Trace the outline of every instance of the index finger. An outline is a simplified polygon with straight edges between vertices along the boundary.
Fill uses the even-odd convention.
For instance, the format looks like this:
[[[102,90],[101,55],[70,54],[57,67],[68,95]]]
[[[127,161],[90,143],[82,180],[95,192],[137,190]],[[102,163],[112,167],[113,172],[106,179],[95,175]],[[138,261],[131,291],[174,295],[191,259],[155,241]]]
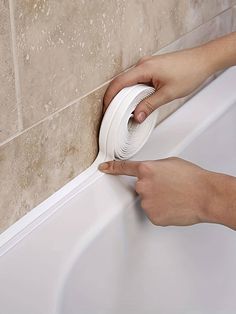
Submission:
[[[103,163],[99,165],[98,169],[103,172],[114,175],[125,175],[138,177],[139,175],[139,171],[138,171],[140,163],[141,162],[133,161],[117,161],[113,160],[115,161],[110,161]]]
[[[105,112],[110,103],[116,94],[125,87],[126,87],[139,83],[146,83],[151,81],[150,75],[144,70],[142,66],[137,66],[131,69],[130,69],[126,72],[121,74],[114,79],[109,85],[104,95],[104,103],[103,112]]]

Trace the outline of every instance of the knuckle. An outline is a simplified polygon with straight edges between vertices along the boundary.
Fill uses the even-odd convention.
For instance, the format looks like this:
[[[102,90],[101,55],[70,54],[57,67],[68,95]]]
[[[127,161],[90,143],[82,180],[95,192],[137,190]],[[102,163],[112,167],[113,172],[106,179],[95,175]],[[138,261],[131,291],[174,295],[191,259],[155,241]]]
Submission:
[[[135,191],[139,194],[141,191],[141,189],[139,181],[137,181],[135,185]]]
[[[157,218],[153,218],[149,220],[151,221],[153,225],[157,226],[166,227],[168,226],[168,223],[164,222],[166,221],[161,221],[161,219]]]
[[[115,165],[115,161],[111,161],[109,164],[109,169],[111,172],[115,172],[116,166]]]
[[[144,99],[143,102],[144,106],[145,106],[148,113],[149,114],[150,114],[156,109],[154,105],[147,99]]]
[[[153,225],[157,226],[158,224],[156,220],[153,216],[148,216],[148,218]]]
[[[162,220],[157,218],[156,220],[155,218],[155,225],[161,226],[162,227],[166,227],[170,225],[166,222],[168,221]]]
[[[135,185],[135,191],[139,194],[143,194],[144,191],[142,182],[139,180],[138,180]]]
[[[148,204],[146,204],[146,202],[143,204],[144,206],[141,205],[142,207],[145,211],[146,215],[150,221],[153,225],[158,225],[158,221],[155,216],[153,212],[150,210],[149,211]]]
[[[147,201],[142,199],[140,205],[141,203],[141,207],[145,210],[147,210],[148,205]]]
[[[152,213],[148,215],[148,217],[152,224],[156,225],[154,226],[159,226],[164,227],[168,226],[168,224],[166,220],[164,219],[163,218],[161,214],[156,214]]]
[[[122,160],[119,162],[119,168],[121,171],[121,172],[125,171],[126,167],[126,162]]]
[[[143,162],[139,164],[138,167],[138,171],[142,177],[144,177],[152,175],[152,164],[149,162]]]

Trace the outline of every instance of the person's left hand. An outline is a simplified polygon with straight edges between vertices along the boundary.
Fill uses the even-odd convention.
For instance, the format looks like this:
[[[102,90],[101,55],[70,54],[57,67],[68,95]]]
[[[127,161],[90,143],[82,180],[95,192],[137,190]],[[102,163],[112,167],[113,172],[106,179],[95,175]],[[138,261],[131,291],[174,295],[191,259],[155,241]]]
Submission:
[[[215,174],[205,170],[191,163],[179,158],[170,158],[154,161],[146,161],[142,162],[132,161],[112,161],[104,163],[99,166],[99,170],[108,174],[119,175],[125,175],[134,176],[138,178],[135,188],[136,192],[141,196],[141,206],[144,210],[146,214],[153,224],[162,226],[173,225],[191,225],[196,223],[209,221],[208,216],[210,205],[212,191],[210,178]]]

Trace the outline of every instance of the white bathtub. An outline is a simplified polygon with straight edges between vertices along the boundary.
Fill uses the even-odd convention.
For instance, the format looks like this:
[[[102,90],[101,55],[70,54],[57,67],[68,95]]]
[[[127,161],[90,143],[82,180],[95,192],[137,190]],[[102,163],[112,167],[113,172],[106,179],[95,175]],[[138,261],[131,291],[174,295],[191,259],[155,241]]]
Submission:
[[[147,220],[139,206],[139,202],[133,190],[134,178],[116,177],[105,175],[94,180],[89,179],[82,189],[79,185],[81,177],[75,179],[19,221],[0,236],[0,314],[7,314],[166,314],[170,313],[187,314],[223,314],[236,313],[236,232],[219,225],[204,224],[187,227],[155,227]],[[210,170],[236,175],[236,67],[228,70],[189,101],[180,109],[158,126],[147,143],[134,159],[155,159],[175,155],[192,161]]]

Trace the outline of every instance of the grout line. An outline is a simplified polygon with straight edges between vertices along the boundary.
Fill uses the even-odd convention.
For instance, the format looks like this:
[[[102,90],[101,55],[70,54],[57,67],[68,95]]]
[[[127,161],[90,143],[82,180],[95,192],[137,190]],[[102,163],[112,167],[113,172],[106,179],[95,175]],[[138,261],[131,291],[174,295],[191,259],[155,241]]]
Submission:
[[[13,140],[17,137],[25,133],[31,129],[37,126],[47,120],[49,120],[62,111],[76,103],[82,100],[86,97],[88,96],[109,83],[112,79],[108,81],[107,81],[98,87],[78,98],[70,102],[66,105],[58,110],[38,121],[27,128],[24,129],[10,137],[4,141],[0,143],[0,147],[3,146],[9,142]]]
[[[0,147],[4,145],[33,128],[40,124],[49,119],[51,119],[56,115],[67,108],[80,101],[84,98],[95,92],[104,86],[108,84],[115,78],[121,74],[135,67],[135,65],[133,65],[128,68],[120,72],[120,73],[113,77],[109,80],[103,83],[94,89],[88,92],[82,96],[70,102],[66,105],[49,115],[27,128],[23,130],[22,115],[22,108],[20,100],[20,85],[16,90],[16,94],[18,95],[19,103],[19,113],[18,117],[21,121],[21,131],[15,134],[11,137],[1,143],[0,142]],[[224,13],[229,10],[232,10],[232,6],[231,8],[227,8],[226,10],[222,11],[210,19],[199,25],[187,32],[181,35],[181,36],[165,45],[152,54],[153,55],[157,54],[158,52],[159,51],[170,45],[180,39],[183,38],[192,32],[195,31],[204,25],[208,23]],[[14,33],[11,34],[14,35],[13,41],[13,47],[15,43],[16,45],[15,38],[15,29],[14,16],[12,16],[13,12],[13,5],[12,1],[14,0],[9,0],[10,6],[11,17]],[[16,60],[14,60],[14,64],[18,65],[16,51],[16,47],[15,45],[14,55],[15,53]],[[18,84],[19,82],[19,77],[18,66],[16,70],[15,70],[17,78]]]
[[[20,132],[23,128],[22,108],[21,97],[20,83],[19,72],[19,68],[17,54],[16,35],[15,26],[14,11],[14,7],[13,0],[9,0],[10,24],[11,26],[12,50],[13,60],[15,79],[15,87],[16,101],[18,117],[18,129]],[[18,135],[19,133],[15,134]]]

